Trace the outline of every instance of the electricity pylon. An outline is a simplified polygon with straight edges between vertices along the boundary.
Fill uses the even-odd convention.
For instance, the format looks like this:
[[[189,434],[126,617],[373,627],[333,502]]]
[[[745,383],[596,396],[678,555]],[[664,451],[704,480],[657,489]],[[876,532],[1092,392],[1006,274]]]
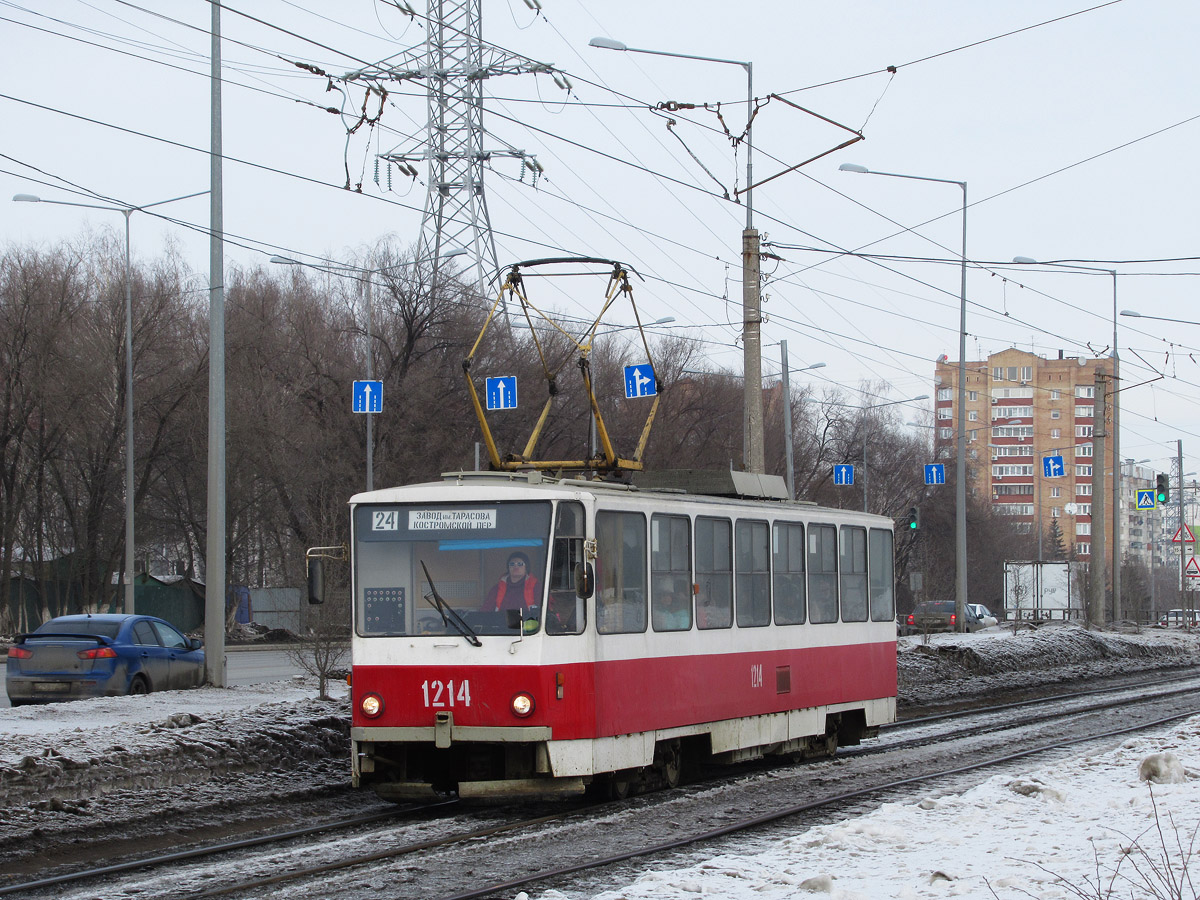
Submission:
[[[408,53],[348,75],[346,79],[368,81],[424,81],[427,93],[427,123],[424,137],[378,155],[390,165],[415,176],[417,163],[428,162],[428,184],[415,259],[429,262],[435,282],[445,249],[461,246],[472,251],[479,290],[485,292],[488,279],[500,270],[484,189],[484,165],[494,157],[516,158],[534,174],[535,181],[542,170],[535,157],[513,147],[490,149],[485,146],[483,80],[500,75],[534,73],[551,74],[558,85],[569,90],[569,82],[550,66],[483,42],[481,0],[429,0],[425,54]]]

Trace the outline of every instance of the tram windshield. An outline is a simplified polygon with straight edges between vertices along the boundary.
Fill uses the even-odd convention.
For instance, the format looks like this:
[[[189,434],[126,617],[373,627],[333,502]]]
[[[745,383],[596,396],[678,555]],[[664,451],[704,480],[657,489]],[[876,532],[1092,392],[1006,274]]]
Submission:
[[[450,504],[445,503],[362,505],[354,510],[355,627],[360,636],[454,636],[476,643],[476,636],[530,634],[539,630],[545,589],[547,553],[550,538],[551,504],[545,501]]]

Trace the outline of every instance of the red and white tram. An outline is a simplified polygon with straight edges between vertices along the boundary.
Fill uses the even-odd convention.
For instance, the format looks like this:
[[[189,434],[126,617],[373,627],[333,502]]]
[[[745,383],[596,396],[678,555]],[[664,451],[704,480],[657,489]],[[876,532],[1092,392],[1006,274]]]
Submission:
[[[586,480],[557,479],[529,471],[450,473],[438,482],[361,493],[352,499],[352,766],[354,785],[370,785],[386,798],[409,799],[456,791],[461,797],[571,794],[595,783],[620,795],[636,784],[673,784],[691,760],[739,761],[767,754],[828,754],[894,720],[897,689],[892,520],[786,500],[751,500]],[[524,555],[533,578],[498,600],[497,586],[512,558]],[[761,485],[770,477],[741,476]]]

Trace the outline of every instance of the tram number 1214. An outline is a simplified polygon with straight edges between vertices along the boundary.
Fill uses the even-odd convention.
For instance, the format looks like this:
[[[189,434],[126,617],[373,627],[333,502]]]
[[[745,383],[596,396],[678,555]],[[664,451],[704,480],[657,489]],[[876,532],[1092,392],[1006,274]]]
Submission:
[[[469,680],[462,680],[457,687],[457,694],[454,681],[443,682],[439,680],[430,681],[426,680],[421,687],[425,708],[437,708],[454,707],[456,703],[468,708],[471,704]]]

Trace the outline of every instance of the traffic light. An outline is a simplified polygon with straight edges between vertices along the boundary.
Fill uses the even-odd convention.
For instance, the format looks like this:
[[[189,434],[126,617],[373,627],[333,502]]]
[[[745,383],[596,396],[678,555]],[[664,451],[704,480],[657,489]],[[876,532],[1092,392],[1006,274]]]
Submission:
[[[915,531],[919,530],[920,524],[920,520],[919,507],[915,506],[910,508],[908,518],[908,527],[910,531]]]
[[[1167,474],[1158,474],[1156,478],[1156,499],[1158,504],[1165,504],[1169,499],[1169,479]]]

